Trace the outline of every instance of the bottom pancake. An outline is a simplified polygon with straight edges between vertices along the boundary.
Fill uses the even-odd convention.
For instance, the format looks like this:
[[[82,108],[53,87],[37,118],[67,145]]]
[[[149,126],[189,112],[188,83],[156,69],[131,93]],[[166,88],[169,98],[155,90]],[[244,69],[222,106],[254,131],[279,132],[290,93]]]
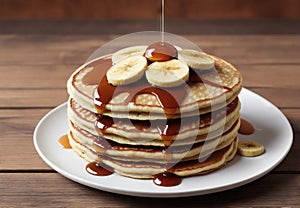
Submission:
[[[168,171],[182,177],[205,174],[213,171],[222,167],[234,158],[237,148],[237,144],[238,140],[236,137],[231,144],[215,152],[209,156],[206,160],[201,162],[197,159],[190,160],[186,161],[182,161],[172,165],[166,165],[158,163],[150,162],[141,162],[123,161],[115,159],[105,156],[98,157],[98,154],[93,150],[84,145],[79,143],[71,132],[69,132],[68,137],[73,150],[83,158],[89,162],[98,161],[110,167],[117,173],[124,176],[135,178],[152,178],[156,175],[165,171],[167,166]]]

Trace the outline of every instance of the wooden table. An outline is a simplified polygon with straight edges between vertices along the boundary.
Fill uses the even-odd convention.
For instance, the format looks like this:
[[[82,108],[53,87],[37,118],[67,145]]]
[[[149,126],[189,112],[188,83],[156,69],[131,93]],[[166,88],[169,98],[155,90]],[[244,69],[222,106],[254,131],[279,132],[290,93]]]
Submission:
[[[300,207],[300,168],[299,163],[300,147],[300,21],[295,20],[265,21],[234,20],[230,21],[190,21],[176,20],[167,22],[166,30],[183,36],[199,45],[203,50],[224,58],[239,68],[244,78],[244,86],[268,99],[283,111],[292,125],[294,132],[294,142],[291,150],[286,159],[270,173],[258,180],[247,185],[231,190],[213,194],[185,198],[165,199],[154,199],[124,196],[105,192],[83,186],[65,178],[47,166],[41,159],[34,148],[32,140],[33,131],[39,120],[50,110],[67,100],[66,81],[70,74],[87,59],[89,55],[106,42],[126,33],[147,30],[158,30],[159,26],[157,21],[132,21],[128,22],[123,21],[0,21],[0,207],[151,207],[155,206],[172,207],[278,207]]]

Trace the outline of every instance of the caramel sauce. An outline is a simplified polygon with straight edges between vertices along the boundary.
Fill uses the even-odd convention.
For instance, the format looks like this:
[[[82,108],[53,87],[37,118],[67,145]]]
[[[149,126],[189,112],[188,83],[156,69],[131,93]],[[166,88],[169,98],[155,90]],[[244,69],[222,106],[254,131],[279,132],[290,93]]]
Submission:
[[[101,135],[103,135],[106,129],[110,127],[114,124],[114,120],[111,117],[102,115],[98,115],[98,118],[95,123],[95,126],[98,131]]]
[[[133,126],[137,129],[141,131],[147,131],[152,125],[150,121],[148,120],[136,120],[130,119],[131,122]]]
[[[151,88],[150,86],[140,90],[134,97],[132,101],[134,101],[136,97],[140,94],[151,94],[155,96],[159,103],[161,107],[163,107],[165,113],[167,117],[167,119],[171,119],[173,115],[179,112],[180,104],[178,103],[181,103],[185,97],[187,93],[187,91],[184,86],[171,88],[169,89],[164,88],[152,87]]]
[[[94,141],[94,146],[97,151],[97,152],[101,153],[105,153],[106,150],[110,149],[114,146],[113,142],[111,142],[100,136]]]
[[[169,170],[174,163],[174,162],[178,162],[173,160],[172,154],[178,154],[185,153],[190,150],[196,148],[203,145],[206,142],[201,142],[195,143],[191,145],[191,144],[176,146],[171,146],[168,148],[156,146],[148,146],[146,147],[142,145],[138,145],[118,144],[118,143],[111,140],[106,140],[102,138],[94,141],[94,148],[98,153],[100,157],[104,157],[105,155],[106,150],[111,149],[118,151],[139,151],[143,152],[144,151],[149,153],[150,152],[152,153],[159,152],[163,153],[165,162],[165,170]],[[238,123],[237,121],[227,132],[231,132],[235,127]],[[190,137],[192,138],[187,138],[187,140],[192,139],[190,140],[194,141],[195,137]]]
[[[206,114],[201,115],[201,118],[198,117],[200,116],[187,117],[165,120],[155,120],[149,121],[147,120],[143,121],[139,120],[121,119],[113,118],[108,116],[98,115],[98,120],[97,118],[96,126],[101,135],[105,134],[105,130],[113,125],[117,122],[119,122],[125,125],[129,125],[131,123],[136,129],[146,131],[152,127],[157,128],[160,133],[166,135],[176,135],[181,125],[181,123],[190,123],[195,122],[200,119],[202,119],[206,123],[212,120],[210,113]],[[236,99],[230,103],[226,108],[226,109],[227,110],[223,109],[218,110],[215,114],[220,114],[220,119],[234,111],[238,104],[238,99]],[[216,122],[219,120],[215,120],[211,122]],[[176,128],[174,127],[177,126]]]
[[[172,142],[174,141],[176,136],[178,135],[181,125],[181,119],[174,119],[170,120],[171,119],[167,120],[166,124],[161,125],[157,126],[157,128],[161,136],[164,143],[164,146],[167,147],[171,146]]]
[[[254,133],[255,131],[255,129],[252,124],[247,121],[244,119],[240,119],[240,127],[238,131],[240,134],[249,135]]]
[[[141,131],[147,131],[152,126],[154,126],[158,131],[164,143],[165,147],[169,147],[175,139],[175,138],[179,132],[181,125],[181,119],[177,118],[179,119],[158,120],[152,121],[140,121],[136,120],[120,119],[122,123],[127,124],[131,122],[135,128]],[[105,130],[115,124],[115,120],[110,117],[106,116],[99,116],[95,124],[98,131],[101,135],[105,135]],[[183,119],[186,121],[193,122],[198,117],[192,117],[188,118]],[[117,120],[119,119],[114,119]]]
[[[114,93],[118,88],[117,87],[110,84],[108,82],[106,75],[104,75],[101,80],[99,84],[97,89],[94,92],[94,103],[98,114],[103,114],[105,110],[106,105],[110,102],[113,97]]]
[[[165,112],[166,116],[172,117],[176,113],[178,113],[179,109],[179,103],[181,103],[185,97],[187,93],[186,87],[182,86],[170,88],[160,88],[151,86],[146,80],[145,76],[141,79],[135,83],[127,85],[118,86],[114,86],[108,83],[107,77],[105,75],[101,80],[97,88],[94,92],[94,103],[98,114],[103,114],[105,110],[105,106],[112,100],[113,96],[123,93],[130,93],[126,100],[121,105],[126,105],[130,102],[134,102],[137,96],[141,94],[151,94],[155,96],[159,102],[159,103],[163,108]]]
[[[166,42],[157,42],[148,46],[144,55],[147,59],[148,61],[153,62],[158,62],[167,61],[173,59],[177,59],[178,57],[178,52],[176,48],[172,45]]]
[[[91,162],[86,165],[86,171],[91,174],[97,176],[107,176],[113,174],[113,172],[110,168],[105,165],[95,161],[96,162]]]
[[[155,153],[156,152],[162,152],[165,156],[166,161],[168,162],[172,162],[172,154],[175,153],[181,153],[186,152],[192,148],[195,148],[203,144],[202,142],[195,144],[191,147],[191,145],[173,146],[167,149],[165,147],[155,146],[147,146],[145,149],[145,146],[141,145],[135,145],[119,144],[115,142],[110,140],[106,140],[104,144],[105,139],[100,140],[96,139],[94,142],[94,146],[95,150],[100,154],[98,155],[105,154],[106,150],[112,149],[118,151],[142,151]]]
[[[72,148],[69,142],[68,135],[63,135],[63,136],[59,138],[58,142],[60,145],[61,146],[66,149],[71,149]]]
[[[88,85],[98,85],[100,80],[105,76],[108,69],[112,66],[112,62],[111,59],[107,58],[103,58],[95,61],[87,65],[86,68],[91,67],[93,67],[93,69],[88,72],[82,79],[83,84]]]
[[[181,177],[176,175],[172,173],[167,172],[163,172],[163,173],[158,174],[154,176],[153,180],[154,184],[158,185],[159,186],[164,186],[166,187],[179,185],[181,183],[182,179]]]
[[[123,124],[124,123],[131,123],[137,129],[141,131],[147,131],[151,126],[155,126],[163,140],[165,147],[169,147],[172,143],[179,132],[181,125],[181,119],[175,119],[161,120],[151,121],[151,122],[147,120],[145,121],[122,119]],[[100,134],[100,135],[104,135],[106,129],[112,126],[115,122],[113,118],[106,116],[99,116],[95,124],[96,128]]]

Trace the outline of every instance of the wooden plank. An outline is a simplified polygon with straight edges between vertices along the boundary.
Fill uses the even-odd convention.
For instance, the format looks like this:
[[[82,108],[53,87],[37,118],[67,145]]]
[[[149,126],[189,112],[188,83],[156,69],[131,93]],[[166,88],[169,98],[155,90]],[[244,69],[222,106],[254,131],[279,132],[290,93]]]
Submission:
[[[114,194],[97,190],[80,185],[65,178],[55,173],[16,173],[12,174],[0,173],[1,182],[0,185],[0,206],[13,208],[18,207],[77,207],[108,207],[112,208],[123,207],[193,207],[283,207],[296,207],[300,206],[300,175],[292,174],[270,174],[258,180],[246,185],[234,189],[213,194],[191,197],[167,199],[157,198],[157,199],[141,197],[133,197]]]
[[[33,147],[32,136],[35,127],[38,122],[50,109],[17,109],[15,110],[0,110],[0,130],[1,134],[0,151],[0,169],[3,170],[51,170],[40,158]],[[293,126],[295,134],[293,146],[288,156],[280,166],[275,170],[280,171],[300,171],[298,156],[300,153],[300,128],[299,124],[300,114],[300,109],[285,109],[284,112]],[[22,155],[22,160],[20,160],[20,155]]]
[[[47,88],[48,89],[59,88],[63,89],[66,88],[66,84],[68,79],[78,66],[76,65],[66,65],[62,64],[60,65],[26,65],[22,66],[18,65],[0,65],[0,74],[1,72],[0,81],[0,89],[31,89],[43,89]]]
[[[116,18],[114,19],[131,18],[152,19],[159,18],[159,13],[160,1],[154,1],[140,0],[138,3],[134,0],[119,1],[105,0],[89,0],[88,2],[83,0],[52,0],[52,2],[34,0],[30,0],[26,2],[18,0],[1,0],[0,19],[47,19],[51,18],[56,19],[70,18],[83,19]]]
[[[295,169],[295,167],[299,166],[299,158],[298,160],[300,153],[300,110],[298,109],[282,109],[282,111],[288,119],[292,127],[294,134],[293,142],[292,147],[286,158],[283,161],[274,171],[293,171],[295,170],[300,171],[300,167],[299,169],[297,168]]]
[[[166,1],[166,15],[171,17],[182,18],[190,18],[197,19],[201,18],[212,19],[235,18],[248,18],[271,17],[277,17],[288,16],[292,17],[295,13],[299,12],[299,3],[294,0],[289,0],[285,1],[277,0],[274,1],[266,0],[262,2],[257,0],[248,1],[234,0],[230,0],[226,1],[226,4],[220,4],[218,0],[203,1],[195,0],[178,0],[176,1]]]
[[[57,65],[49,65],[27,65],[23,66],[15,65],[0,65],[0,89],[33,88],[33,89],[42,88],[65,88],[67,80],[71,74],[79,65],[72,64],[70,65],[63,64]],[[300,89],[298,82],[300,75],[299,65],[248,65],[240,64],[236,66],[240,71],[243,77],[243,87],[267,87]]]
[[[0,18],[5,19],[46,19],[50,18],[57,19],[69,19],[73,18],[82,19],[107,19],[111,18],[118,19],[129,19],[133,18],[144,19],[154,19],[159,17],[160,5],[160,0],[153,1],[141,0],[137,3],[136,0],[128,0],[124,1],[112,0],[90,0],[87,2],[83,0],[52,0],[50,4],[48,1],[29,0],[25,2],[20,0],[1,0]],[[165,2],[166,8],[166,16],[175,18],[212,19],[235,18],[278,18],[289,17],[295,18],[299,17],[299,1],[295,0],[266,0],[262,2],[258,0],[247,1],[235,0],[227,0],[225,4],[220,4],[218,0],[212,0],[208,1],[200,0],[174,0]]]
[[[242,73],[243,79],[243,87],[254,87],[283,88],[299,89],[299,83],[300,71],[299,69],[300,65],[274,65],[270,64],[262,65],[246,65],[240,64],[235,67]]]
[[[34,129],[38,122],[50,109],[20,109],[16,110],[0,110],[0,130],[1,134],[0,151],[0,170],[23,170],[27,169],[31,170],[34,169],[39,170],[50,169],[41,159],[38,155],[34,148],[33,143],[33,133]]]
[[[0,34],[15,34],[30,35],[34,34],[71,36],[83,34],[88,35],[121,34],[127,34],[142,31],[160,31],[160,26],[159,19],[153,20],[142,20],[138,18],[130,20],[129,19],[111,20],[86,20],[70,19],[61,21],[45,19],[41,20],[28,20],[24,21],[16,20],[1,20],[0,23],[1,29]],[[300,34],[300,21],[296,19],[278,19],[274,20],[270,19],[262,19],[258,20],[252,19],[240,19],[214,20],[192,19],[193,20],[166,18],[165,31],[176,34],[199,34],[222,35],[229,34],[234,35],[241,34],[245,35],[258,34],[269,34],[273,35],[278,34]],[[243,26],[247,24],[247,28]]]
[[[57,88],[49,89],[32,89],[28,88],[30,89],[6,89],[0,90],[0,108],[29,108],[40,107],[38,108],[45,107],[52,107],[52,108],[61,104],[62,103],[67,101],[68,97],[68,96],[67,92],[65,88],[61,89]]]
[[[299,172],[300,170],[300,168],[296,168],[299,166],[299,158],[298,160],[300,153],[300,141],[299,143],[300,137],[300,133],[295,133],[294,135],[294,139],[292,147],[290,151],[286,157],[273,171],[275,173],[279,171],[282,172]]]
[[[300,132],[300,113],[299,109],[282,109],[282,111],[288,119],[292,126],[294,132]]]
[[[47,37],[31,35],[27,36],[9,35],[0,36],[0,65],[15,65],[19,66],[22,65],[48,65],[46,64],[56,65],[60,64],[65,65],[71,63],[80,64],[84,63],[87,58],[99,47],[107,41],[100,41],[101,37],[90,40],[89,37],[69,37],[49,36]],[[16,48],[18,49],[18,53],[16,53]]]
[[[22,65],[67,64],[79,65],[85,62],[90,55],[97,49],[105,43],[105,41],[99,41],[100,38],[96,36],[76,36],[72,38],[57,36],[31,35],[16,36],[12,35],[0,36],[0,65]],[[234,35],[211,36],[195,35],[187,35],[186,38],[198,45],[205,51],[221,57],[235,65],[242,64],[284,64],[288,65],[300,63],[300,55],[298,52],[300,49],[300,35],[283,35],[273,36],[251,35],[240,36]],[[119,35],[109,36],[109,41],[119,36]],[[15,52],[18,47],[18,53]]]
[[[252,87],[254,88],[249,88],[249,89],[258,94],[269,100],[271,102],[276,106],[280,108],[298,108],[299,106],[300,98],[299,93],[299,89],[295,89],[291,88],[292,89],[286,88],[258,88]]]
[[[3,46],[2,50],[6,47],[15,47],[25,45],[25,48],[20,47],[19,49],[24,49],[33,48],[45,52],[48,50],[55,50],[63,49],[67,50],[84,49],[84,48],[77,48],[85,46],[86,49],[96,44],[101,45],[111,40],[123,35],[116,32],[108,35],[88,34],[74,34],[71,36],[64,36],[57,34],[26,34],[22,35],[6,34],[1,34],[0,36],[1,46]],[[187,33],[181,36],[193,42],[198,43],[202,46],[206,47],[207,46],[218,47],[238,48],[243,49],[243,47],[292,47],[299,47],[299,34],[273,35],[267,35],[251,34],[245,35],[229,34],[191,34]],[[31,44],[36,44],[38,48],[36,48]],[[133,39],[132,41],[133,45],[135,43]],[[59,27],[63,27],[63,25],[59,25]],[[145,36],[146,40],[149,36]],[[275,40],[277,44],[273,44]],[[278,51],[282,53],[282,50]],[[269,51],[272,53],[275,51]]]
[[[300,55],[296,52],[300,49],[300,45],[294,43],[300,40],[300,36],[296,35],[289,36],[281,35],[276,36],[276,35],[271,36],[267,35],[247,35],[243,36],[237,35],[204,36],[194,35],[189,35],[191,36],[186,36],[189,40],[197,44],[201,48],[208,53],[213,54],[226,60],[235,65],[242,64],[287,64],[299,64]]]

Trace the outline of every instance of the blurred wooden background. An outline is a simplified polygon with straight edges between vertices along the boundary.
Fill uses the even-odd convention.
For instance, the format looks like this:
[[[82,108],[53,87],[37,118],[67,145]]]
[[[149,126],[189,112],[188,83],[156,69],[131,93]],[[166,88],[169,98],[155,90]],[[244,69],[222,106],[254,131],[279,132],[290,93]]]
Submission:
[[[160,0],[0,0],[0,19],[155,19],[159,18],[160,4]],[[166,17],[172,18],[195,19],[222,19],[245,18],[300,18],[300,0],[165,0],[166,10]]]

